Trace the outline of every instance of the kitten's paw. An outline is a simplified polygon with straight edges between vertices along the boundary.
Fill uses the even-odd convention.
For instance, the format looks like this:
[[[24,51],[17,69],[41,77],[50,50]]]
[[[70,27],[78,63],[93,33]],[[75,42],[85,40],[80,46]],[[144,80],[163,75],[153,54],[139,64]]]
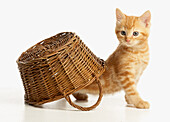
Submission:
[[[140,100],[137,104],[135,104],[136,109],[137,108],[144,109],[149,109],[150,105],[147,101]]]
[[[127,103],[128,104],[132,104],[132,102],[130,102],[130,100],[127,95],[125,95],[125,99]]]
[[[73,96],[78,100],[87,100],[88,99],[88,95],[87,94],[79,93],[73,93]]]

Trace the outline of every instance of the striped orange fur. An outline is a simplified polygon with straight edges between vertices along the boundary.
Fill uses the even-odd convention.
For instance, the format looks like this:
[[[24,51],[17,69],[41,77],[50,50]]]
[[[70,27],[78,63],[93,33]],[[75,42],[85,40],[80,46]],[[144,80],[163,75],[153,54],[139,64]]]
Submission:
[[[118,9],[116,9],[116,17],[117,19],[115,32],[120,43],[116,50],[109,57],[106,61],[106,70],[100,78],[100,80],[104,89],[104,93],[107,94],[114,93],[118,91],[123,90],[125,91],[125,98],[128,104],[133,104],[135,107],[140,108],[149,108],[149,103],[143,100],[142,99],[139,94],[136,88],[138,81],[144,70],[148,64],[149,60],[149,52],[148,39],[150,27],[150,22],[151,16],[150,11],[146,11],[143,15],[139,17],[133,16],[128,16],[123,13]],[[80,93],[76,93],[72,94],[74,95],[76,99],[81,99],[83,95],[87,100],[87,95],[84,93],[91,93],[93,94],[98,93],[98,88],[96,84],[94,83],[84,89],[78,92],[82,92]]]

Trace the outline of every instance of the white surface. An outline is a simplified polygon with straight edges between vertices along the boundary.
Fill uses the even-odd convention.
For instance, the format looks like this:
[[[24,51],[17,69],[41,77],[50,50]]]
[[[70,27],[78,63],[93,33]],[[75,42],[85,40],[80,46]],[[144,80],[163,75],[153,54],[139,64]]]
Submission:
[[[14,89],[9,90],[1,89],[0,92],[0,122],[54,122],[58,121],[63,122],[166,122],[170,121],[169,115],[169,105],[167,106],[163,105],[159,106],[156,106],[152,105],[151,109],[147,110],[126,107],[126,104],[121,93],[113,96],[104,96],[104,97],[100,105],[95,109],[91,111],[86,112],[77,110],[68,104],[65,99],[62,99],[55,102],[50,103],[43,105],[43,108],[38,108],[27,105],[24,105],[23,96],[23,95],[22,91]],[[76,102],[75,99],[72,99],[76,104],[84,106],[89,106],[96,102],[97,96],[90,96],[88,102]]]
[[[169,78],[170,60],[169,56],[170,48],[169,49],[170,41],[169,37],[170,29],[170,13],[169,0],[143,0],[139,1],[133,0],[62,0],[31,0],[27,1],[19,0],[1,0],[0,3],[0,57],[0,117],[0,122],[21,122],[25,121],[30,122],[36,121],[37,122],[44,120],[49,121],[58,121],[59,118],[62,121],[71,121],[76,120],[85,121],[88,119],[92,121],[97,120],[101,121],[130,122],[170,121],[168,114],[170,107],[169,92],[170,94],[169,83]],[[105,59],[114,51],[117,46],[118,42],[114,31],[116,22],[115,15],[115,8],[119,8],[128,15],[135,15],[139,16],[147,10],[150,10],[152,15],[151,24],[152,22],[151,30],[151,34],[149,38],[150,53],[151,53],[150,63],[145,72],[140,79],[138,87],[139,92],[143,99],[149,101],[151,105],[151,109],[147,110],[142,110],[127,108],[126,109],[123,94],[117,96],[105,97],[99,107],[93,111],[88,112],[72,111],[68,111],[73,107],[71,107],[63,101],[50,106],[58,108],[58,104],[62,108],[68,108],[69,110],[47,109],[41,109],[23,105],[23,88],[22,83],[17,66],[16,61],[20,54],[31,46],[44,39],[63,31],[71,31],[76,32],[90,49],[98,56]]]

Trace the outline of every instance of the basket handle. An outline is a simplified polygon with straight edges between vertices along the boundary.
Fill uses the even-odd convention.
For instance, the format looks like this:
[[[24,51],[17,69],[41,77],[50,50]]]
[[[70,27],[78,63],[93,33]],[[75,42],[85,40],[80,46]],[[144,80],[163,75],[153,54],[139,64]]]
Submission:
[[[77,105],[71,101],[70,96],[65,96],[65,98],[69,103],[70,105],[80,110],[85,111],[89,111],[97,107],[100,103],[103,96],[101,83],[100,82],[97,77],[97,82],[96,83],[98,84],[99,90],[99,96],[97,102],[93,105],[89,107],[84,107]]]

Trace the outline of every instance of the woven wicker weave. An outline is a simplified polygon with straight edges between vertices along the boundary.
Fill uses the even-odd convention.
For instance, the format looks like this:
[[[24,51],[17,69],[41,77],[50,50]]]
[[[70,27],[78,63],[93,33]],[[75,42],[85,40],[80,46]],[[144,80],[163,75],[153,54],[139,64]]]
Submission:
[[[67,101],[73,106],[81,110],[90,110],[96,107],[100,103],[102,96],[102,90],[101,85],[98,78],[104,71],[104,61],[96,57],[80,39],[75,33],[69,32],[63,32],[42,41],[33,46],[26,51],[22,53],[17,62],[20,73],[23,83],[25,91],[25,102],[32,105],[41,105],[41,104],[57,100],[65,97]],[[99,86],[100,91],[98,101],[93,106],[89,107],[82,107],[77,105],[72,102],[69,96],[71,94],[89,85],[95,81]]]

